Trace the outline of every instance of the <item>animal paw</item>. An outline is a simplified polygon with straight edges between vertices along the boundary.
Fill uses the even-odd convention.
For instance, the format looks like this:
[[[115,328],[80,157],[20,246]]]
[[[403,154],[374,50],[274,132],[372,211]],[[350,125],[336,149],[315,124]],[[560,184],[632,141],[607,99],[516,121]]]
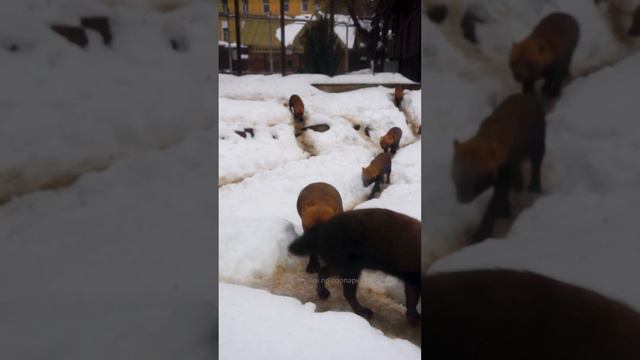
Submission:
[[[356,313],[361,316],[368,320],[369,320],[373,317],[373,313],[374,314],[372,310],[368,308],[362,307],[362,309]]]
[[[320,268],[320,265],[317,263],[311,262],[307,265],[306,270],[306,272],[309,273],[315,273],[319,272]]]
[[[318,288],[317,291],[317,295],[322,299],[327,299],[330,295],[331,294],[329,290],[325,288]]]

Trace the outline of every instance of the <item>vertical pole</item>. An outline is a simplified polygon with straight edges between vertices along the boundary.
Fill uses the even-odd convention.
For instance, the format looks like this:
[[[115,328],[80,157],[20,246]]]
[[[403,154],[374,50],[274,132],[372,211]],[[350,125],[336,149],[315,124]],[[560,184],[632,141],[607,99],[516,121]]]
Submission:
[[[232,59],[232,52],[230,31],[230,25],[231,27],[229,12],[228,5],[226,10],[227,26],[227,32],[228,38],[227,47],[226,47],[228,55],[229,61],[229,72],[231,73],[233,72]]]
[[[237,73],[239,76],[242,75],[242,65],[241,46],[241,42],[240,21],[239,0],[234,0],[235,19],[236,37],[237,54],[238,62],[238,66]]]
[[[272,32],[271,19],[271,12],[270,10],[268,15],[269,35],[269,60],[270,72],[272,75],[274,71],[273,66],[273,47],[272,40],[274,36],[274,33]]]
[[[285,31],[284,26],[285,28],[284,15],[285,14],[284,7],[284,0],[280,0],[280,17],[281,39],[281,70],[282,76],[285,76],[286,72],[286,64],[285,43]]]
[[[349,50],[348,46],[349,42],[349,22],[348,19],[345,25],[346,29],[346,34],[345,53],[345,73],[348,73],[349,71]]]

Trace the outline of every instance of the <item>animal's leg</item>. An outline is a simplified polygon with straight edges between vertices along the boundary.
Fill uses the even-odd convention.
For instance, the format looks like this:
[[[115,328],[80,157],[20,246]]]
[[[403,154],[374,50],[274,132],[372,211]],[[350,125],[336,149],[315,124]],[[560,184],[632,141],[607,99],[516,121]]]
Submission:
[[[320,270],[320,266],[318,258],[316,255],[310,255],[310,259],[308,264],[306,268],[306,272],[309,273],[314,273],[319,271]]]
[[[535,145],[534,149],[531,156],[532,171],[531,178],[531,182],[528,191],[532,193],[541,193],[541,166],[542,162],[545,152],[545,129],[543,128],[538,140]]]
[[[389,184],[390,184],[390,179],[391,169],[389,169],[386,173],[386,179],[387,179],[386,183]]]
[[[413,285],[405,281],[405,298],[407,311],[406,312],[406,318],[409,323],[414,326],[419,326],[421,321],[420,315],[417,311],[417,305],[419,300],[420,294],[420,288]]]
[[[534,93],[534,82],[532,81],[526,81],[522,83],[522,92],[525,94],[530,94]]]
[[[370,200],[374,198],[375,193],[380,191],[380,187],[383,180],[383,175],[380,175],[376,177],[374,184],[374,186],[368,199]]]
[[[545,83],[543,87],[543,93],[547,96],[551,98],[555,98],[561,94],[561,89],[563,80],[568,76],[568,69],[564,68],[562,69],[550,72],[545,78]]]
[[[360,270],[351,269],[341,274],[341,280],[343,287],[343,294],[346,299],[349,303],[355,313],[369,320],[373,315],[373,311],[367,308],[362,306],[358,301],[356,297],[357,287],[360,275]]]
[[[500,170],[498,176],[497,182],[494,188],[494,196],[491,201],[496,203],[492,205],[495,207],[495,213],[497,217],[510,217],[512,213],[508,194],[513,185],[513,181],[512,176],[514,172],[513,168],[520,168],[512,164]]]
[[[519,165],[514,165],[511,170],[512,170],[511,178],[512,188],[514,191],[521,192],[524,190],[524,183],[521,166],[518,164]]]
[[[506,191],[501,187],[496,186],[489,204],[484,214],[481,222],[479,226],[472,236],[472,243],[480,242],[491,236],[493,232],[493,229],[496,218],[501,214],[505,214],[507,211],[510,212],[510,206],[507,195],[508,195],[508,186]]]
[[[325,287],[325,283],[327,279],[331,276],[331,273],[326,265],[322,267],[321,267],[318,272],[318,281],[316,290],[319,297],[319,298],[324,299],[328,298],[330,295],[330,291]]]

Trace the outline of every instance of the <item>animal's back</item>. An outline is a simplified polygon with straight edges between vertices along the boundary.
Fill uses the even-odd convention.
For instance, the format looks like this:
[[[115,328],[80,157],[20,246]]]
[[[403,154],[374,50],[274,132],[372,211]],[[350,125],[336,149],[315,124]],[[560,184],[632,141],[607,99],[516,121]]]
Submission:
[[[508,270],[476,270],[425,276],[422,281],[423,351],[429,359],[596,359],[640,359],[640,314],[625,305],[588,290],[532,273]]]
[[[506,99],[495,109],[493,113],[482,122],[478,135],[484,137],[496,140],[510,148],[523,146],[528,148],[528,144],[535,139],[531,139],[545,128],[545,119],[544,110],[540,102],[533,95],[515,94],[510,96]]]
[[[360,209],[343,213],[336,216],[329,221],[318,226],[320,238],[323,243],[320,256],[330,262],[341,264],[345,262],[355,261],[364,263],[366,268],[373,265],[375,270],[381,270],[392,274],[420,272],[420,243],[421,225],[419,221],[403,214],[384,209]]]
[[[305,207],[318,206],[329,206],[337,212],[342,212],[343,210],[342,200],[339,192],[332,185],[322,182],[317,182],[308,185],[301,191],[297,200],[297,208],[298,214],[302,216],[302,212]]]
[[[391,165],[391,161],[392,157],[389,153],[382,153],[378,155],[372,160],[371,164],[375,166],[375,167],[383,172],[389,169]]]

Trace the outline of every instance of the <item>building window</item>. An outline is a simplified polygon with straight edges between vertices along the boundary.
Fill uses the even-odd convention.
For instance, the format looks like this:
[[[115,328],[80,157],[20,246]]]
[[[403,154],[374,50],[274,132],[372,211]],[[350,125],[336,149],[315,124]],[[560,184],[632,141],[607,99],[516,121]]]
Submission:
[[[222,11],[223,13],[227,13],[229,12],[228,9],[228,0],[222,0]]]
[[[263,0],[263,11],[265,14],[269,14],[270,13],[269,0]]]
[[[249,10],[248,1],[249,0],[243,0],[242,3],[242,13],[245,15],[247,15]]]
[[[309,8],[308,4],[308,0],[302,0],[301,5],[301,11],[304,12],[308,12],[308,8]]]
[[[289,2],[290,1],[286,0],[284,2],[284,11],[287,12],[289,11]]]
[[[230,42],[229,35],[229,29],[227,28],[223,28],[223,41],[227,42],[228,43]]]

